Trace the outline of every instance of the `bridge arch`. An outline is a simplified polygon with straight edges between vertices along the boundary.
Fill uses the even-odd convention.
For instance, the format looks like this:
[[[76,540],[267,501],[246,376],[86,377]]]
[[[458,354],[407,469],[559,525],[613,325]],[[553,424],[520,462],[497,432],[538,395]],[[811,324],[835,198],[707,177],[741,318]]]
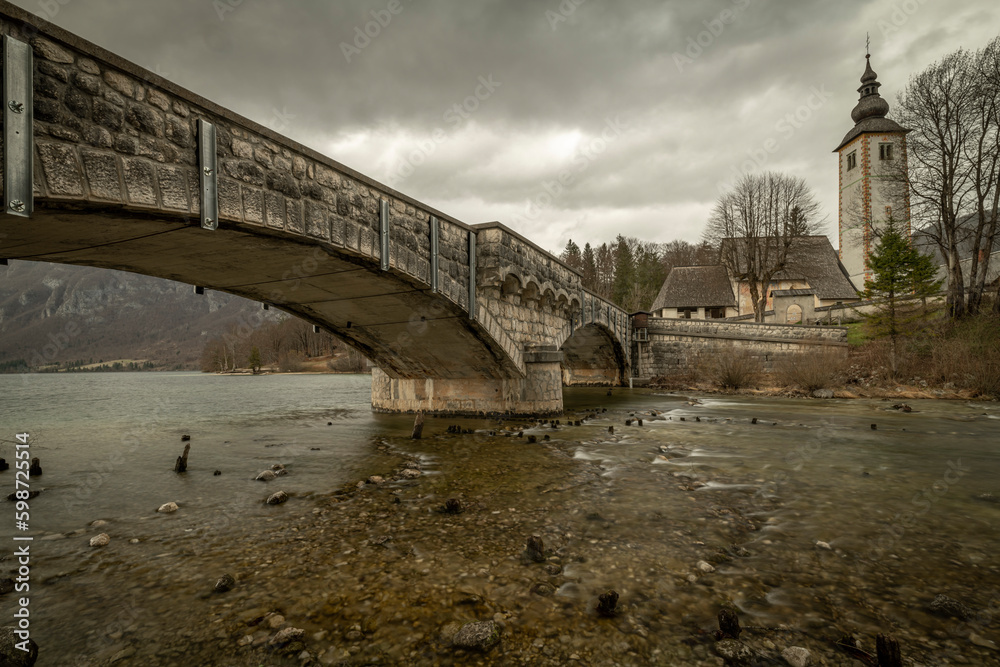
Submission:
[[[562,344],[560,349],[563,354],[561,365],[562,381],[565,386],[619,386],[626,378],[627,355],[623,346],[612,330],[602,323],[591,323],[576,329]]]

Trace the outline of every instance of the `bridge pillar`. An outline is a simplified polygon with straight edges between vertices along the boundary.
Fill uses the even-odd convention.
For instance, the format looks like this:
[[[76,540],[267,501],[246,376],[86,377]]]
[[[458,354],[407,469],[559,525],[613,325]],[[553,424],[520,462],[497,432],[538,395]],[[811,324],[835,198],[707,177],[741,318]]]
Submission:
[[[391,378],[378,367],[372,370],[372,408],[378,412],[423,412],[437,414],[537,416],[559,414],[563,411],[561,366],[562,352],[552,349],[537,349],[524,353],[526,378],[435,378],[419,379]]]

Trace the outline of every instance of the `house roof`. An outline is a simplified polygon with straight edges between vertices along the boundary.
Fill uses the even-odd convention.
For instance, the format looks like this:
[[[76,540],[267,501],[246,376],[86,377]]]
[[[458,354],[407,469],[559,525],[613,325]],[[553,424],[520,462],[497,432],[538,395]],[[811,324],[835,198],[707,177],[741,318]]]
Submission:
[[[726,266],[718,265],[696,266],[673,267],[664,282],[651,308],[654,311],[664,308],[737,306]]]
[[[786,267],[773,276],[773,280],[787,280],[798,279],[806,281],[817,297],[823,300],[857,300],[857,293],[827,236],[805,236],[794,238],[788,251],[788,261]],[[733,243],[739,239],[724,239],[723,244]]]

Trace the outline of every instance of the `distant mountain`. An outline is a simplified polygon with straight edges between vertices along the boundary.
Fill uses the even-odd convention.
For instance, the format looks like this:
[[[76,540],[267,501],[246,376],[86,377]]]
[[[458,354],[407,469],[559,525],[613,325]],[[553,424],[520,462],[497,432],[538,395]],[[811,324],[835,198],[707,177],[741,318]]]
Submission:
[[[60,362],[82,361],[86,363],[124,359],[151,361],[158,367],[196,370],[205,341],[251,315],[258,315],[259,303],[207,289],[204,295],[195,295],[190,285],[121,271],[46,263],[11,260],[9,266],[0,266],[0,368],[11,370],[17,360],[22,359],[31,367]],[[268,319],[280,317],[274,310],[268,312]]]

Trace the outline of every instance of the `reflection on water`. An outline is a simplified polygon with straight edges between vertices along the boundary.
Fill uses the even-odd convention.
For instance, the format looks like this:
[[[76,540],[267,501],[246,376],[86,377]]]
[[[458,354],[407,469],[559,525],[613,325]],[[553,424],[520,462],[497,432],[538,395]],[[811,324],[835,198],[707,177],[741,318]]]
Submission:
[[[566,390],[567,412],[559,427],[467,419],[428,419],[422,441],[408,439],[411,418],[370,413],[367,378],[334,376],[215,377],[185,374],[0,377],[7,432],[31,431],[46,474],[31,483],[45,491],[33,503],[32,631],[41,648],[38,665],[351,664],[529,664],[716,665],[715,616],[724,605],[739,611],[747,644],[767,664],[792,645],[809,649],[815,664],[860,665],[834,646],[847,633],[873,653],[876,632],[892,633],[918,664],[1000,664],[1000,581],[997,564],[1000,462],[996,403],[911,402],[913,413],[897,413],[885,402],[702,398],[634,391]],[[492,619],[502,627],[502,643],[484,656],[453,649],[449,642],[462,623]],[[619,614],[607,619],[594,613],[598,595],[609,588],[620,593]],[[191,434],[190,472],[170,472],[184,434]],[[959,619],[935,614],[929,607],[939,593],[956,601]],[[534,533],[545,542],[544,563],[523,557],[526,539]],[[283,649],[268,643],[286,625],[306,632]],[[374,473],[389,478],[404,468],[420,469],[420,477],[357,485]],[[252,478],[275,462],[285,465],[290,474],[264,484]],[[214,582],[227,571],[238,580],[232,592],[212,594]],[[259,501],[281,487],[292,497],[273,508]],[[112,536],[107,548],[91,548],[87,541],[100,531]],[[156,507],[173,499],[181,510],[157,515]],[[451,423],[475,430],[473,434],[445,434]],[[14,486],[9,472],[0,474],[5,496]],[[444,512],[448,499],[459,500],[461,513]],[[597,413],[578,427],[564,424]],[[0,533],[10,543],[9,520]],[[6,614],[14,601],[1,597]]]

